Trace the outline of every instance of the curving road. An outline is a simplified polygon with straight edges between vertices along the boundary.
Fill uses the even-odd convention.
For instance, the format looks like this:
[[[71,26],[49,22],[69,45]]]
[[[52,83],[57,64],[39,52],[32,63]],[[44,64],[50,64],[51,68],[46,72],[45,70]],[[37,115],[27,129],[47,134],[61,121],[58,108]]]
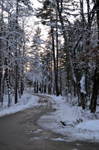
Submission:
[[[73,142],[67,142],[63,141],[51,140],[52,139],[58,139],[62,136],[58,134],[57,134],[43,128],[39,127],[37,123],[40,117],[49,112],[52,112],[56,110],[52,109],[53,101],[50,97],[38,95],[39,97],[38,106],[30,108],[14,114],[6,116],[0,118],[0,150],[99,150],[99,144],[97,143],[86,143],[77,141]]]

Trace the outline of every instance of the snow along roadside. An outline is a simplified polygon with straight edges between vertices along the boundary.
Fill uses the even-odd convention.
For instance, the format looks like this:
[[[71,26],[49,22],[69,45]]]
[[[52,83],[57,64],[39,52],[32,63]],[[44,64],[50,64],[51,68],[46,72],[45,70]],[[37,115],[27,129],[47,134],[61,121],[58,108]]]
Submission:
[[[12,96],[12,100],[11,105],[12,106],[8,107],[8,103],[6,99],[7,99],[6,96],[3,103],[3,107],[0,111],[0,117],[11,114],[15,113],[20,111],[34,106],[34,107],[38,105],[38,103],[39,97],[29,94],[23,94],[21,98],[21,100],[20,98],[17,104],[14,104],[14,99]]]
[[[72,106],[71,103],[66,102],[66,100],[64,97],[58,96],[60,97],[52,96],[51,96],[54,101],[55,101],[55,105],[53,106],[56,110],[56,111],[47,115],[42,116],[38,122],[39,125],[47,129],[49,129],[57,133],[59,133],[63,135],[65,137],[63,138],[70,141],[79,140],[88,141],[99,142],[99,108],[97,108],[97,110],[96,114],[91,114],[89,110],[82,110],[82,108],[77,106]]]

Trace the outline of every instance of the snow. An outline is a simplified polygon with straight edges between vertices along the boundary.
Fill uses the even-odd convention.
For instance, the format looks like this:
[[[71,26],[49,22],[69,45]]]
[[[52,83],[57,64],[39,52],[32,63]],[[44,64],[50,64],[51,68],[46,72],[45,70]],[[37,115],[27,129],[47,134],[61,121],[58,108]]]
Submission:
[[[5,96],[6,100],[5,98],[3,105],[3,109],[0,110],[0,117],[11,114],[15,113],[20,111],[34,106],[34,107],[38,105],[38,103],[37,103],[39,99],[37,96],[35,96],[28,94],[24,94],[21,98],[21,100],[20,98],[17,104],[14,104],[14,101],[12,97],[12,103],[11,107],[8,107],[8,102],[6,101],[7,97],[8,96]]]
[[[52,96],[51,96],[55,102],[54,106],[53,108],[57,110],[53,113],[47,114],[49,115],[42,116],[38,122],[40,126],[45,127],[43,128],[49,129],[55,132],[63,135],[66,142],[67,141],[82,140],[84,141],[99,142],[99,108],[97,108],[97,110],[96,114],[94,114],[90,113],[89,109],[83,110],[81,109],[83,108],[76,106],[72,106],[73,100],[72,100],[69,102],[66,101],[66,98],[59,96],[60,97]]]
[[[95,132],[93,131],[99,131],[99,120],[90,120],[88,121],[87,121],[83,123],[78,124],[76,127],[78,129],[87,130]]]
[[[82,93],[86,94],[85,87],[85,75],[84,73],[80,81],[81,90],[81,94]]]
[[[95,142],[99,142],[99,107],[97,107],[97,111],[95,114],[91,113],[90,113],[89,109],[83,110],[82,109],[82,108],[77,106],[75,102],[75,106],[72,106],[72,104],[77,100],[72,98],[71,100],[67,101],[66,97],[59,96],[57,97],[53,95],[50,95],[51,99],[52,97],[53,108],[55,111],[48,113],[44,115],[39,119],[38,124],[44,128],[52,130],[54,132],[62,134],[60,135],[63,135],[56,139],[50,139],[50,140],[69,141],[79,140]],[[38,101],[39,99],[38,97],[31,94],[24,93],[24,95],[19,100],[17,104],[14,104],[13,99],[12,97],[12,103],[11,107],[8,108],[7,105],[6,96],[5,99],[3,109],[0,110],[0,117],[10,114],[15,113],[19,111],[23,110],[27,108],[33,107],[34,108],[38,106],[39,105]],[[39,127],[39,130],[35,131],[35,133],[41,132],[42,131]],[[38,138],[37,136],[30,140],[37,140]],[[42,140],[45,137],[41,137]]]

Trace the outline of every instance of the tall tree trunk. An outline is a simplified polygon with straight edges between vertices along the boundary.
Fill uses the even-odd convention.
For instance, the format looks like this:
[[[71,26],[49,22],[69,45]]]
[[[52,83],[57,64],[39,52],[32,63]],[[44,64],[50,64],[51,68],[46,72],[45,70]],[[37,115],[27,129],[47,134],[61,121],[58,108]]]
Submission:
[[[23,95],[24,87],[24,78],[23,80],[24,72],[24,62],[22,60],[22,67],[21,80],[21,95]],[[22,50],[23,50],[23,59],[25,55],[25,40],[24,38]],[[24,26],[25,24],[24,23],[24,19],[23,22],[22,26],[23,30],[25,30]]]
[[[89,0],[86,0],[87,6],[87,24],[88,28],[87,26],[88,29],[86,37],[86,44],[85,42],[86,46],[86,52],[88,53],[90,49],[90,44],[91,30],[91,23],[90,10],[90,5]],[[86,76],[85,80],[86,94],[86,99],[88,97],[89,101],[90,100],[88,96],[89,95],[90,83],[89,85],[88,76],[89,72],[88,67],[88,63],[86,63],[85,74],[85,78]]]
[[[58,82],[58,78],[56,65],[55,54],[55,49],[54,36],[54,31],[53,26],[51,26],[51,30],[52,38],[52,47],[53,57],[54,63],[54,67],[55,81],[56,91],[56,95],[59,96],[59,91]],[[51,17],[51,21],[52,23],[52,19]]]
[[[58,44],[58,12],[56,11],[56,53],[57,53],[57,58],[56,59],[57,59],[57,61],[56,61],[57,63],[56,64],[57,64],[56,66],[56,72],[57,72],[57,86],[58,86],[58,63],[59,63],[58,60],[59,58],[58,46],[60,45]],[[59,89],[58,89],[59,90]],[[59,92],[59,91],[58,92]],[[59,94],[59,93],[58,93]],[[57,96],[58,96],[58,95]]]
[[[57,9],[59,17],[59,18],[61,25],[63,34],[64,42],[64,46],[66,50],[67,62],[68,63],[71,76],[73,82],[76,82],[76,78],[74,72],[73,64],[72,63],[70,54],[66,44],[67,42],[66,32],[64,23],[62,13],[62,0],[61,1],[61,7],[60,9],[59,2],[60,1],[56,0],[57,5]],[[77,47],[77,44],[76,44],[75,48],[73,50]],[[80,41],[76,42],[78,43]],[[79,38],[79,40],[80,40],[80,39]]]
[[[92,113],[94,113],[96,111],[97,99],[99,87],[99,70],[97,67],[95,70],[94,80],[93,89],[91,101],[90,108]]]
[[[62,78],[61,65],[61,55],[60,57],[60,93],[62,96]]]
[[[5,67],[6,65],[5,73],[5,77],[7,85],[7,89],[8,97],[8,107],[10,107],[11,101],[11,92],[10,79],[10,72],[8,66],[9,62],[9,58],[5,58]],[[7,41],[8,53],[8,57],[9,55],[9,49],[10,49]],[[9,40],[8,38],[7,40]]]
[[[15,63],[15,105],[18,101],[18,65],[16,60]],[[16,45],[15,56],[17,59],[17,32],[18,18],[18,0],[16,0]]]
[[[2,76],[3,78],[2,74],[3,70],[2,69],[2,52],[3,54],[2,47],[2,41],[0,37],[0,101],[1,105],[3,104],[3,98],[2,93],[3,95],[2,90]],[[3,35],[3,26],[2,28],[3,24],[3,0],[1,0],[0,3],[1,7],[0,5],[0,11],[1,9],[0,14],[0,36],[1,38]]]
[[[94,112],[96,111],[97,99],[99,88],[99,60],[96,60],[96,65],[94,77],[93,89],[91,101],[90,108],[91,108],[91,112],[95,113]],[[99,51],[99,0],[96,0],[96,6],[97,20],[98,36],[97,43],[97,48]]]
[[[34,93],[37,93],[37,85],[35,81],[34,84]]]
[[[8,57],[5,57],[5,67],[6,65],[5,73],[5,77],[7,85],[8,101],[8,107],[10,107],[11,101],[11,92],[10,79],[10,71],[8,65],[9,65],[11,56],[10,57],[11,52],[10,54],[11,48],[8,41],[9,41],[10,35],[8,35],[6,39],[7,40],[7,44],[6,44],[8,48],[7,49],[6,48]],[[8,14],[8,23],[11,29],[11,24],[10,17],[11,19],[11,14]]]
[[[51,91],[52,93],[53,86],[52,81],[53,83],[52,75],[53,69],[52,65],[53,66],[52,62],[53,63],[52,61],[53,57],[51,52],[50,56],[51,54],[50,58],[51,56],[51,69],[50,67],[51,71],[50,69],[51,75],[50,73],[51,78],[50,76],[51,80]]]
[[[37,94],[38,92],[38,80],[37,82]]]
[[[2,103],[2,42],[0,38],[0,103]],[[1,33],[0,36],[1,38]]]
[[[7,84],[8,97],[8,107],[10,107],[11,103],[11,94],[10,81],[10,73],[8,67],[5,71],[6,80]]]

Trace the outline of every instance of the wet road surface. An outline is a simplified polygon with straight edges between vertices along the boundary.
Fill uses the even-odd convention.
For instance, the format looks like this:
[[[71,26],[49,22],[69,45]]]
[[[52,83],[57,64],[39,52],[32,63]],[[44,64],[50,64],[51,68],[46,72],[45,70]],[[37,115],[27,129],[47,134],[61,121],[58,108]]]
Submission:
[[[87,143],[78,141],[72,142],[60,141],[56,139],[58,139],[63,137],[62,136],[62,135],[54,133],[50,131],[40,127],[37,123],[40,117],[46,114],[46,113],[56,111],[52,108],[53,102],[53,101],[50,97],[46,96],[39,96],[38,106],[37,106],[21,111],[17,113],[6,116],[0,118],[0,150],[99,150],[99,144],[97,143]],[[51,139],[55,139],[57,140],[53,140]]]

